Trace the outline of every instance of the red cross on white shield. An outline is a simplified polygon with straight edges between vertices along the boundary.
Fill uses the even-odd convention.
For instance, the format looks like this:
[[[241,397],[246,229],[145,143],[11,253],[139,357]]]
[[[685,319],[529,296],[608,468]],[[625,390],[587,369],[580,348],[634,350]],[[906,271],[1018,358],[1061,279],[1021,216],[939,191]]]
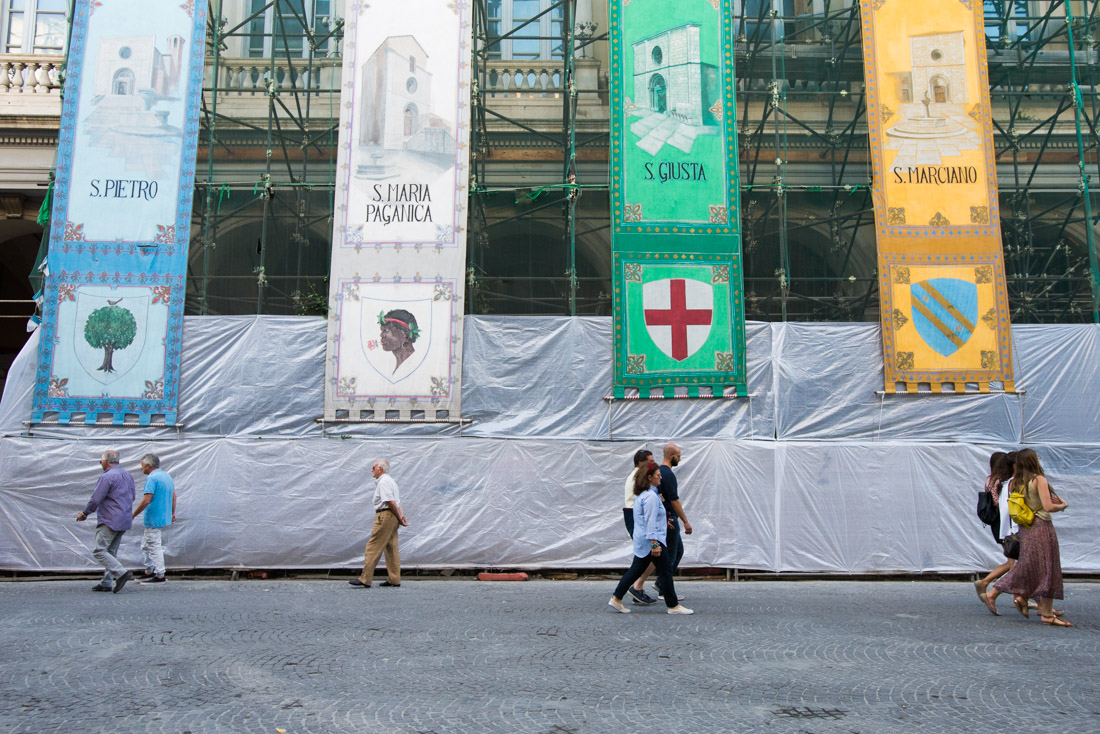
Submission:
[[[706,341],[711,329],[713,313],[713,292],[711,286],[705,282],[688,279],[665,279],[643,283],[642,298],[647,332],[660,350],[677,361],[683,361],[699,350]]]

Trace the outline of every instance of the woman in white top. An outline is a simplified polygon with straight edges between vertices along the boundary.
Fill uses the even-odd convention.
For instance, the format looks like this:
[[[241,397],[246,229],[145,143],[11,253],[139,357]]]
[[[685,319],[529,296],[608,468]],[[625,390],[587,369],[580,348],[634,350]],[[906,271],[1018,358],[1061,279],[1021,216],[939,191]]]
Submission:
[[[1003,483],[1012,478],[1015,453],[1006,454],[1002,452],[996,452],[990,456],[990,474],[986,480],[985,491],[990,492],[999,509],[1000,521],[997,537],[1004,545],[1008,540],[1017,530],[1011,520],[1007,504],[1008,491],[1004,491]],[[983,578],[974,582],[975,588],[980,598],[992,614],[1000,616],[995,603],[996,598],[1001,592],[995,588],[987,592],[987,587],[1014,567],[1016,560],[1006,557],[1005,561],[999,565]]]

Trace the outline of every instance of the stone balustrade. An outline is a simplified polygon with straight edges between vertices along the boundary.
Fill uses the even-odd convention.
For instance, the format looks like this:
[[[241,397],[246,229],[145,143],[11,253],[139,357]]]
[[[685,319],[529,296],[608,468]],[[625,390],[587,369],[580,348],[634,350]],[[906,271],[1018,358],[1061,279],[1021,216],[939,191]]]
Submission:
[[[4,54],[0,56],[0,94],[50,95],[60,96],[60,75],[63,57],[59,55],[26,55]]]
[[[563,91],[565,76],[563,60],[537,60],[524,62],[508,61],[493,61],[489,63],[486,76],[486,87],[483,91],[489,98],[501,96],[557,97]]]
[[[321,98],[332,95],[338,100],[341,87],[341,57],[315,59],[311,66],[306,60],[269,59],[219,58],[217,68],[208,56],[204,82],[206,93],[215,87],[234,113],[244,114],[257,104],[266,105],[269,94],[311,94]],[[63,56],[0,54],[0,95],[24,95],[21,102],[9,96],[8,102],[0,104],[0,115],[24,114],[28,111],[27,105],[32,98],[34,114],[58,114],[60,93]],[[483,92],[489,104],[537,103],[541,101],[558,105],[564,92],[565,72],[562,59],[526,61],[491,61],[483,79]],[[582,106],[600,105],[597,91],[605,83],[599,76],[599,62],[593,59],[577,59],[578,100]],[[239,105],[232,102],[233,98],[240,99]]]
[[[271,93],[310,92],[317,94],[339,94],[340,57],[315,59],[311,67],[305,60],[290,62],[284,58],[277,58],[273,66],[271,59],[237,59],[224,57],[219,60],[217,86],[220,93],[241,96],[267,95]],[[209,88],[211,67],[207,68]]]

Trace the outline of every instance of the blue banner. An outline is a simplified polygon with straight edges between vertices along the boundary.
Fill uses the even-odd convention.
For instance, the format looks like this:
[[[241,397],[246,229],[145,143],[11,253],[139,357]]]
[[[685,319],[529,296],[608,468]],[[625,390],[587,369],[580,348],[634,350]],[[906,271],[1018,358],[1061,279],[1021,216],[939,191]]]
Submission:
[[[176,423],[180,345],[204,55],[206,3],[184,2],[150,3],[139,0],[76,0],[63,105],[43,305],[43,320],[32,422],[146,424],[156,417],[168,426]]]

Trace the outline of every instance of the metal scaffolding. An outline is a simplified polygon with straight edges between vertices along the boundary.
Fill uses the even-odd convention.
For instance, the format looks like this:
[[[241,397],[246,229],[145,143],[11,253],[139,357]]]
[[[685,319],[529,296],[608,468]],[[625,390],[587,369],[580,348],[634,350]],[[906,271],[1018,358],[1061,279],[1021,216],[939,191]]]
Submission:
[[[584,99],[596,100],[603,90],[578,78],[578,58],[586,58],[596,43],[606,48],[607,34],[595,35],[595,24],[576,22],[576,0],[557,0],[529,19],[517,20],[507,29],[490,8],[491,0],[474,0],[474,89],[471,152],[472,171],[468,282],[468,303],[474,312],[595,314],[611,312],[608,275],[577,251],[578,240],[592,243],[602,233],[609,259],[609,221],[607,205],[607,126],[579,126],[578,109]],[[545,42],[553,44],[551,58],[512,61],[501,51],[505,44],[531,44]],[[557,35],[542,35],[548,17],[552,28],[560,29]],[[546,113],[556,105],[560,110],[556,120]],[[542,109],[533,120],[527,106]],[[509,156],[516,150],[526,151],[525,156]],[[509,105],[521,114],[509,113]],[[594,159],[595,166],[583,164]]]
[[[748,0],[738,3],[735,40],[747,318],[758,320],[876,321],[878,316],[877,268],[858,3],[844,0]],[[1098,2],[996,0],[984,4],[1008,289],[1016,322],[1075,322],[1097,320],[1097,160],[1098,142],[1097,40]],[[492,35],[486,25],[488,0],[479,0],[477,57],[481,74],[472,149],[476,156],[471,248],[471,301],[478,310],[508,312],[607,313],[610,271],[584,273],[576,253],[608,246],[607,130],[578,135],[577,96],[582,91],[566,83],[561,129],[503,115],[492,109],[500,98],[487,93],[493,49],[507,34]],[[563,272],[506,272],[507,250],[525,247],[523,234],[551,230],[561,234],[555,264],[564,262]],[[577,49],[607,40],[603,34],[573,44],[563,35],[564,67],[575,60]],[[533,164],[559,158],[564,162],[560,182],[532,170]],[[527,165],[494,163],[494,158],[523,147]],[[592,165],[577,165],[579,150],[599,152],[585,159]],[[525,302],[515,282],[531,281]],[[576,207],[576,195],[580,192],[595,206]],[[581,188],[572,188],[572,172]]]
[[[323,313],[326,308],[339,111],[340,50],[343,22],[329,15],[330,0],[251,0],[243,17],[230,20],[227,0],[210,0],[207,38],[207,71],[204,83],[195,195],[195,222],[188,274],[187,312],[205,314],[272,313]]]
[[[330,0],[249,0],[245,16],[229,19],[222,0],[212,0],[187,305],[189,313],[323,313],[327,288],[339,105],[342,22],[330,12]],[[608,187],[607,29],[576,20],[578,0],[546,0],[535,17],[502,21],[500,0],[475,0],[467,303],[473,313],[550,313],[580,315],[610,313],[610,225]],[[849,0],[745,0],[734,3],[747,319],[870,321],[878,320],[877,270],[858,5]],[[1100,34],[1100,0],[985,0],[986,30],[1007,281],[1013,318],[1017,323],[1098,321],[1097,269]]]
[[[747,318],[770,320],[877,320],[878,302],[870,171],[858,6],[836,0],[742,2],[735,48],[740,85],[743,224],[745,236]],[[1098,149],[1097,2],[990,0],[984,2],[991,97],[1007,281],[1013,321],[1046,323],[1097,321],[1097,155]]]

